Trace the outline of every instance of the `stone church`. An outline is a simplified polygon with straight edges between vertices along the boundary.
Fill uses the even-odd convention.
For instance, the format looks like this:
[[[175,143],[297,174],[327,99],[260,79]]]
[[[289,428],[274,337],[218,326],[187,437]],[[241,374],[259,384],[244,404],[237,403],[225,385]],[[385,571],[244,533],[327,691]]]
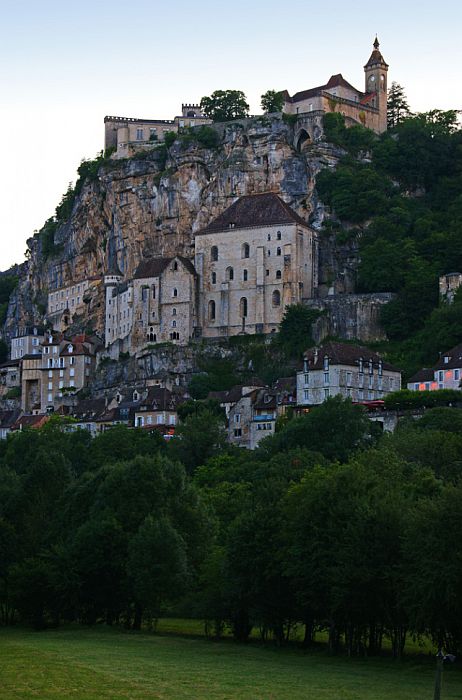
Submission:
[[[284,102],[283,111],[288,114],[298,115],[298,123],[299,131],[298,135],[299,147],[303,142],[316,141],[322,134],[322,117],[325,113],[336,112],[343,114],[347,125],[361,124],[377,133],[381,133],[387,130],[387,79],[388,65],[385,61],[379,48],[380,44],[376,36],[371,55],[364,68],[365,78],[364,91],[360,91],[343,78],[342,74],[337,74],[330,77],[326,84],[298,92],[291,97],[287,90],[283,91]]]

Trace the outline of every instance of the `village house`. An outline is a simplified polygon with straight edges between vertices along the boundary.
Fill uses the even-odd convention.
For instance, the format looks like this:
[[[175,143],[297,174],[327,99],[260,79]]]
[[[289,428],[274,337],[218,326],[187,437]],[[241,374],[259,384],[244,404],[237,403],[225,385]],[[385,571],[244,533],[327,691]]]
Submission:
[[[448,303],[453,303],[454,299],[456,293],[462,285],[462,273],[458,272],[453,272],[440,276],[439,281],[439,289],[440,299]]]
[[[171,428],[177,425],[178,421],[177,407],[178,403],[178,399],[172,392],[167,389],[158,387],[150,387],[147,392],[146,396],[138,402],[138,406],[135,408],[134,421],[135,427],[142,428],[160,427]]]
[[[304,355],[304,365],[302,371],[297,372],[297,406],[302,407],[320,404],[330,397],[338,395],[356,402],[381,400],[388,394],[401,388],[401,372],[385,361],[377,354],[364,347],[333,342],[328,342],[321,346],[310,349]]]
[[[12,430],[17,421],[22,413],[20,409],[13,409],[15,410],[0,411],[0,439],[6,439]]]
[[[277,396],[275,392],[267,388],[257,388],[245,394],[230,408],[228,418],[228,441],[235,446],[253,450],[263,438],[274,433],[277,416]]]
[[[0,398],[4,398],[12,390],[18,389],[21,385],[20,370],[20,360],[10,360],[0,365]]]
[[[388,66],[379,49],[380,44],[377,37],[374,42],[372,54],[364,67],[365,77],[364,91],[360,91],[354,87],[340,74],[332,75],[326,84],[298,92],[291,97],[287,90],[283,91],[284,102],[283,111],[289,114],[298,115],[299,128],[296,133],[297,146],[300,151],[307,144],[319,139],[322,133],[322,116],[327,113],[337,112],[345,116],[346,125],[361,124],[379,134],[387,130],[387,78]]]
[[[462,344],[460,344],[442,354],[437,364],[432,369],[422,369],[410,378],[407,383],[407,388],[414,391],[433,391],[443,389],[453,389],[458,390],[462,389],[461,383],[462,375]]]
[[[22,361],[22,377],[21,406],[26,413],[42,413],[55,410],[63,403],[63,399],[69,394],[74,394],[81,389],[89,386],[95,367],[95,343],[85,335],[81,335],[68,339],[61,334],[56,334],[49,332],[45,336],[40,348],[42,353],[23,356]]]
[[[24,355],[31,354],[36,354],[40,352],[40,344],[44,337],[44,329],[38,326],[30,327],[19,327],[15,336],[11,339],[10,360],[20,360]]]
[[[206,227],[195,234],[195,267],[199,276],[200,292],[199,333],[204,337],[234,336],[239,334],[272,333],[277,331],[286,307],[313,297],[317,288],[318,262],[318,246],[316,233],[275,193],[242,196]]]

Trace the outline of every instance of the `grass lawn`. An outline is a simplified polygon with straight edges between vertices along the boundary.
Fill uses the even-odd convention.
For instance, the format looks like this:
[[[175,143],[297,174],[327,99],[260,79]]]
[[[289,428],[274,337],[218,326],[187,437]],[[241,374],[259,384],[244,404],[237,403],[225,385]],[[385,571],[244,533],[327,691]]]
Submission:
[[[168,635],[137,634],[99,628],[67,628],[39,633],[20,629],[0,629],[0,696],[1,700],[39,698],[45,700],[52,698],[72,698],[80,700],[161,698],[167,700],[179,700],[186,698],[257,700],[429,700],[433,698],[434,665],[424,660],[411,659],[401,663],[385,659],[363,659],[332,658],[321,652],[304,653],[296,649],[278,650],[253,644],[242,646],[226,641],[215,643],[200,638],[172,636],[170,629]],[[442,700],[462,699],[462,670],[456,665],[445,669],[443,684]]]

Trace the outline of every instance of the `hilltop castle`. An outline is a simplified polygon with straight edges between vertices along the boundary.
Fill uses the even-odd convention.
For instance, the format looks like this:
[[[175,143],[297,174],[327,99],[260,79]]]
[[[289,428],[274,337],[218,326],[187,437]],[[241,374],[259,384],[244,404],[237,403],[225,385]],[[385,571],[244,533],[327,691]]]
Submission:
[[[281,91],[284,99],[283,113],[299,116],[299,128],[296,135],[298,148],[320,139],[322,135],[322,116],[326,113],[336,111],[344,115],[347,125],[361,124],[377,133],[381,133],[387,130],[387,78],[388,66],[379,49],[380,44],[376,36],[371,55],[364,68],[365,74],[365,87],[364,92],[357,89],[344,79],[341,73],[331,76],[326,84],[298,92],[291,97],[287,90]],[[151,147],[155,143],[162,142],[167,132],[177,132],[183,128],[189,128],[211,123],[197,104],[183,104],[181,115],[169,120],[108,116],[104,117],[105,129],[105,149],[115,149],[115,158],[124,158],[132,156],[136,152]]]

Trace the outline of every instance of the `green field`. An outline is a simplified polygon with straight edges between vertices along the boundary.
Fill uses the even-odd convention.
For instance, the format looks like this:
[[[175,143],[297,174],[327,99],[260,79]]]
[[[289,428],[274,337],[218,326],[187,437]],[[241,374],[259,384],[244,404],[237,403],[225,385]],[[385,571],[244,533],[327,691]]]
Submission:
[[[0,696],[1,700],[37,698],[73,698],[81,700],[129,698],[135,700],[143,698],[156,698],[179,700],[186,698],[269,700],[424,700],[433,698],[434,665],[426,660],[411,659],[400,663],[385,659],[364,659],[330,658],[323,652],[304,653],[297,649],[277,650],[271,647],[264,648],[255,643],[243,647],[227,640],[217,644],[192,636],[159,635],[126,633],[106,628],[70,628],[39,633],[20,629],[4,629],[0,630]],[[456,700],[462,698],[462,671],[456,666],[445,669],[442,700]]]

